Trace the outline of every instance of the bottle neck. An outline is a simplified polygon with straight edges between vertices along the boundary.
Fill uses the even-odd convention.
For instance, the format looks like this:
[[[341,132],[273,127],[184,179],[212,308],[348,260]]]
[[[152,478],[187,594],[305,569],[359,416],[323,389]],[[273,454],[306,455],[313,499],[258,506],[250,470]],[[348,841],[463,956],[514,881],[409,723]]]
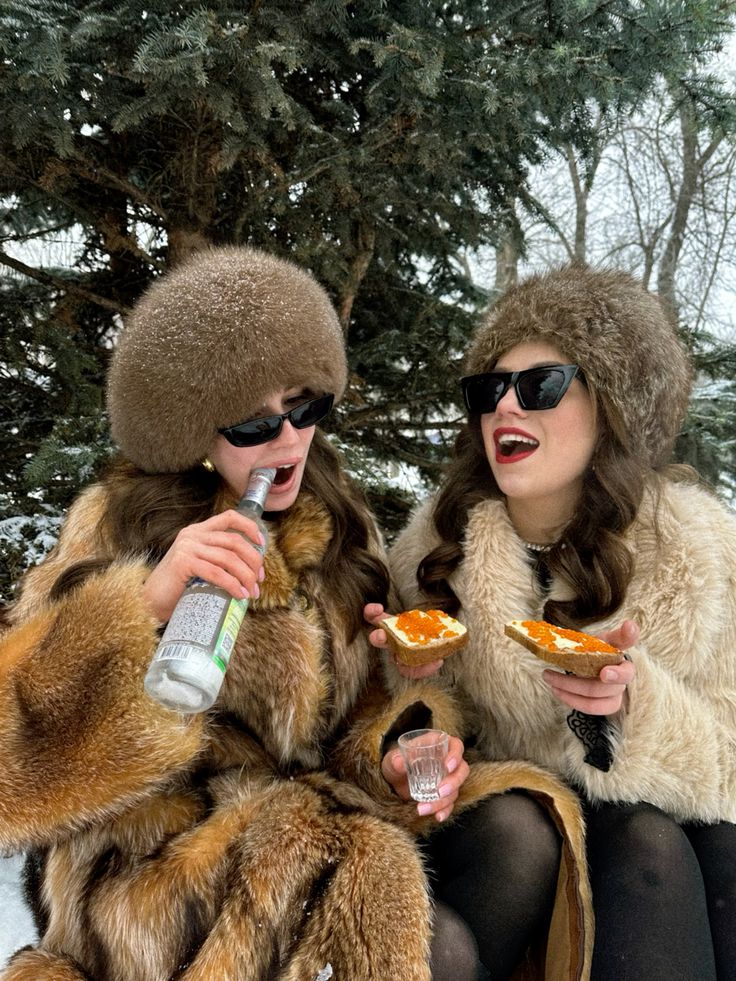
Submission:
[[[263,504],[255,500],[249,499],[244,496],[240,501],[236,509],[240,513],[250,517],[255,517],[259,518],[262,516],[264,509]]]
[[[266,500],[276,474],[275,468],[258,468],[252,471],[247,488],[237,506],[239,512],[260,517],[263,512]]]

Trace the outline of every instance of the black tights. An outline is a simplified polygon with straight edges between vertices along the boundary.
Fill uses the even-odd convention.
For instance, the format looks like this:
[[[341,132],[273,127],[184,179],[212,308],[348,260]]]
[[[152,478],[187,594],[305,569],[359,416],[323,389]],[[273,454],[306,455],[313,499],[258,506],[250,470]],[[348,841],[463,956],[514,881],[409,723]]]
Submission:
[[[554,900],[560,860],[560,839],[555,827],[540,805],[524,793],[513,792],[486,798],[451,824],[433,834],[427,844],[431,879],[437,904],[435,933],[432,945],[432,981],[475,981],[482,978],[502,981],[511,975],[530,943],[547,932]]]
[[[724,822],[714,825],[680,825],[651,804],[588,804],[587,823],[588,856],[596,920],[596,934],[591,981],[736,981],[736,825]]]

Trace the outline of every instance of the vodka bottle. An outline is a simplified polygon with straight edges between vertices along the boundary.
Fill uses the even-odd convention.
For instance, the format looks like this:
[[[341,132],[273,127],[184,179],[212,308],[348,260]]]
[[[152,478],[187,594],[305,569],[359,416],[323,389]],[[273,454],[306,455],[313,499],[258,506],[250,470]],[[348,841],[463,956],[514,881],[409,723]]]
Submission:
[[[237,635],[249,604],[249,599],[235,599],[225,590],[196,577],[191,579],[176,606],[147,672],[144,683],[146,692],[167,707],[183,713],[197,713],[205,710],[213,704],[220,690]],[[259,468],[252,471],[248,486],[237,507],[237,511],[255,520],[267,544],[268,530],[261,517],[268,494],[276,472],[274,468]],[[253,544],[262,555],[267,545]]]

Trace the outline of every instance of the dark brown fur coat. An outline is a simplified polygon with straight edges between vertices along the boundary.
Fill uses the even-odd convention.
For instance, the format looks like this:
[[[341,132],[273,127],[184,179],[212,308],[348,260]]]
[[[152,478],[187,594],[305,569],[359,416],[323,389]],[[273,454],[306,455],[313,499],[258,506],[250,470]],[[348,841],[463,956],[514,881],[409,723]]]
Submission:
[[[215,712],[186,718],[158,706],[143,691],[143,677],[158,640],[157,626],[144,606],[141,589],[148,567],[133,557],[116,561],[53,601],[48,595],[60,572],[89,555],[91,534],[105,505],[104,489],[95,486],[76,501],[54,553],[28,576],[0,643],[0,848],[31,851],[29,890],[33,897],[42,942],[14,955],[1,981],[312,981],[329,963],[336,981],[427,981],[431,909],[415,836],[431,830],[433,821],[416,817],[415,806],[395,798],[379,774],[386,733],[399,716],[425,704],[435,724],[462,735],[462,722],[452,700],[428,684],[414,686],[390,704],[377,680],[376,657],[363,635],[348,643],[345,624],[320,561],[332,531],[330,519],[313,500],[300,498],[271,537],[261,598],[247,615]],[[548,806],[564,836],[564,858],[546,970],[526,975],[562,981],[587,977],[591,935],[580,816],[573,796],[543,771],[521,763],[475,765],[462,794],[464,802],[524,785]]]

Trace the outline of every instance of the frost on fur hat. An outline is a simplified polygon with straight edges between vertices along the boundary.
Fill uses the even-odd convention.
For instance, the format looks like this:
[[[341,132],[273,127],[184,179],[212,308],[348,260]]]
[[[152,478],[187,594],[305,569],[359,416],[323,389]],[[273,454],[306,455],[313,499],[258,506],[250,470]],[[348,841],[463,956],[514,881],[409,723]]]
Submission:
[[[200,462],[211,448],[217,429],[239,423],[261,407],[265,398],[282,388],[305,387],[318,394],[330,392],[341,398],[348,378],[342,330],[329,297],[308,272],[287,261],[251,248],[223,247],[200,252],[153,283],[131,311],[115,351],[108,376],[107,401],[113,438],[127,458],[147,472],[180,472]]]
[[[628,435],[632,451],[653,467],[666,462],[686,414],[692,379],[690,360],[658,298],[645,290],[641,283],[622,271],[593,270],[576,263],[548,273],[533,276],[507,292],[484,319],[473,340],[466,359],[465,374],[474,374],[491,370],[500,356],[519,343],[538,340],[553,344],[568,362],[580,365],[592,389],[618,414]]]

